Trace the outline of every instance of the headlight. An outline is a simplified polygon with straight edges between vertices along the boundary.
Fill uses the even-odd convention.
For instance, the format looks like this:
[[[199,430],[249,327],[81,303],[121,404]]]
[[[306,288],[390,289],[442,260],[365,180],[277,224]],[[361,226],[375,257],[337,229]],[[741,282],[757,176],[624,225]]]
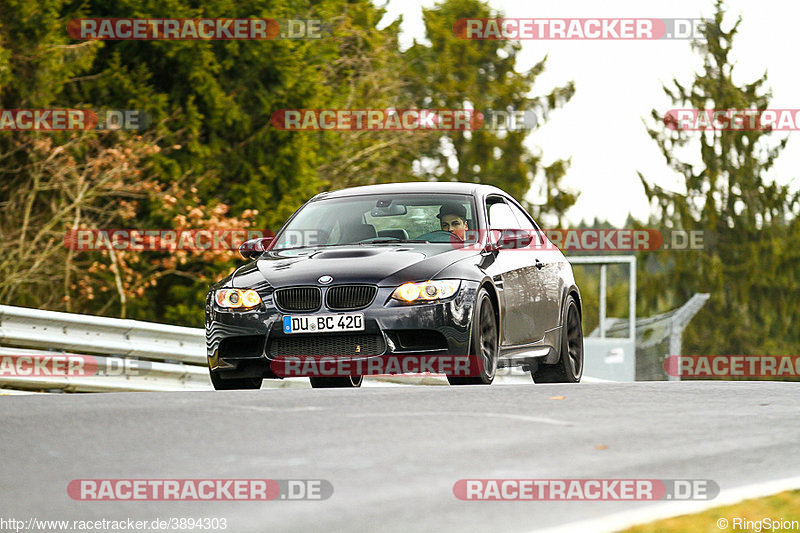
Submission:
[[[460,286],[460,280],[431,280],[429,281],[414,283],[407,283],[400,286],[393,292],[392,297],[398,300],[406,302],[423,302],[449,298],[455,294]]]
[[[243,290],[239,289],[221,289],[216,291],[215,296],[216,303],[223,308],[238,309],[251,309],[261,304],[261,299],[258,293],[252,289]]]

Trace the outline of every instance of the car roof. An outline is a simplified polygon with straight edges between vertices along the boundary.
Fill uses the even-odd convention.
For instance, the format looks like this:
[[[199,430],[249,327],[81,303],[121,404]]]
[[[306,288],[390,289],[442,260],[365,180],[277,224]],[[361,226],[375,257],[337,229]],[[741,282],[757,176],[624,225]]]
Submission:
[[[490,194],[508,194],[496,187],[477,183],[455,182],[430,182],[421,181],[417,182],[406,182],[361,186],[320,193],[313,198],[313,200],[375,194],[423,193],[454,193],[474,195],[481,197]]]

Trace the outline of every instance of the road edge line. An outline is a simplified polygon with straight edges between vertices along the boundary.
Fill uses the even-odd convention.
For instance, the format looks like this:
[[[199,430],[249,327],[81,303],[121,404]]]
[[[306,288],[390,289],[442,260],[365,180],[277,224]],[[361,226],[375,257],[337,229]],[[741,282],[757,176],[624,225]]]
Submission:
[[[628,511],[623,511],[597,518],[567,523],[559,526],[530,530],[537,533],[570,533],[576,531],[590,531],[600,533],[612,533],[635,526],[686,514],[694,514],[718,507],[728,506],[746,500],[765,497],[789,490],[800,488],[800,476],[752,484],[721,491],[718,497],[712,500],[700,501],[669,502]]]

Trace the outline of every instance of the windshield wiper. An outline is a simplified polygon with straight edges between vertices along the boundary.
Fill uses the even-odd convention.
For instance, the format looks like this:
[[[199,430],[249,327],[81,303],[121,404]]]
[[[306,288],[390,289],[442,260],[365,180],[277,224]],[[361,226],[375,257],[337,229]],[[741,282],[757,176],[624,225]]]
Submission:
[[[397,243],[401,244],[406,243],[428,243],[433,242],[428,240],[412,239],[396,239],[387,238],[383,239],[379,239],[370,241],[327,244],[322,244],[303,246],[299,246],[284,248],[275,248],[269,251],[281,252],[283,251],[303,249],[312,249],[326,247],[346,246],[363,245],[376,244]]]
[[[407,243],[422,243],[431,242],[426,240],[412,239],[396,239],[387,238],[383,239],[377,239],[366,241],[356,243],[362,245],[376,244],[395,243],[400,243],[398,244]]]
[[[314,245],[298,246],[282,248],[275,248],[267,251],[274,251],[279,252],[291,250],[305,249],[327,247],[347,245],[351,245],[355,243],[338,243],[336,244],[318,244]]]

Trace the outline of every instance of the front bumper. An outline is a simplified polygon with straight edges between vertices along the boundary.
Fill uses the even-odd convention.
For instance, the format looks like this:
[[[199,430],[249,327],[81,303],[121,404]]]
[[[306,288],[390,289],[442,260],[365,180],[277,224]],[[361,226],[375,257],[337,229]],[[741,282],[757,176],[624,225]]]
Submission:
[[[458,293],[446,301],[409,305],[390,299],[395,287],[379,287],[375,298],[369,307],[350,312],[364,314],[364,330],[356,334],[377,342],[370,343],[374,352],[368,354],[358,353],[360,343],[352,353],[341,353],[342,342],[337,344],[340,356],[370,358],[409,354],[442,355],[468,355],[473,306],[479,282],[462,281]],[[227,377],[279,377],[272,372],[270,364],[277,356],[278,348],[287,346],[282,340],[291,339],[301,345],[313,346],[317,355],[326,349],[315,346],[331,346],[330,340],[347,341],[351,339],[325,339],[329,337],[343,337],[355,335],[351,333],[284,334],[282,316],[289,314],[296,316],[323,314],[340,314],[324,307],[314,312],[284,312],[277,308],[270,290],[262,293],[262,305],[254,311],[236,312],[219,308],[209,295],[206,305],[206,337],[209,368]]]

